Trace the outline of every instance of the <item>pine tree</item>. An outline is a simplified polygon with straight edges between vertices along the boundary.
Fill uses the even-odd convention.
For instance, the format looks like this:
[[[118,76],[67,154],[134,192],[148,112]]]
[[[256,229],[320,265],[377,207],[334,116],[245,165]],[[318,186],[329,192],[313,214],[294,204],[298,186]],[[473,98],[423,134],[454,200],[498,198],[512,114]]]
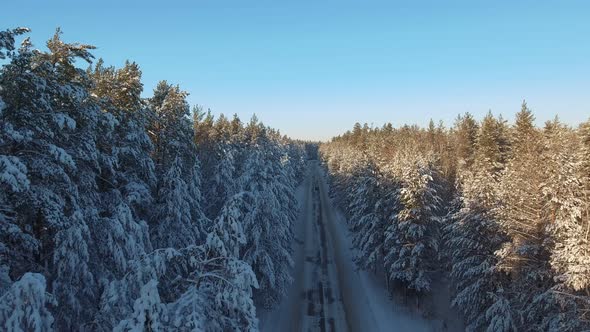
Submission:
[[[140,297],[134,302],[134,310],[132,316],[120,322],[113,330],[119,332],[128,331],[132,332],[149,331],[159,331],[164,330],[165,325],[165,321],[167,317],[165,305],[161,303],[157,287],[157,281],[152,280],[142,287]]]
[[[84,217],[86,204],[90,201],[86,192],[78,190],[94,177],[98,156],[96,148],[96,129],[101,116],[97,106],[88,95],[89,80],[85,72],[75,67],[74,62],[77,57],[90,62],[92,56],[89,51],[93,46],[61,42],[59,29],[47,44],[49,53],[33,51],[29,42],[25,42],[9,63],[3,67],[0,82],[1,97],[6,106],[2,113],[2,121],[9,134],[3,146],[2,154],[15,157],[26,167],[30,187],[13,206],[19,221],[17,227],[31,235],[25,245],[19,255],[28,263],[11,262],[10,270],[17,277],[28,271],[49,270],[52,291],[60,305],[59,314],[55,315],[57,328],[70,328],[91,309],[90,303],[95,296],[94,279],[88,265],[89,259],[88,243],[90,236]]]
[[[555,275],[554,279],[557,284],[536,298],[537,305],[531,309],[528,315],[532,322],[541,322],[539,328],[547,329],[553,326],[558,326],[562,330],[574,331],[584,329],[582,324],[589,324],[583,320],[584,307],[588,308],[590,303],[588,295],[583,293],[590,288],[590,246],[585,232],[587,228],[584,224],[585,201],[583,177],[580,177],[580,171],[584,166],[579,151],[584,151],[584,139],[578,141],[583,142],[579,147],[575,144],[578,140],[575,134],[556,120],[546,124],[545,136],[544,163],[546,174],[545,181],[542,186],[542,191],[545,198],[545,213],[550,220],[548,227],[552,240],[552,246],[550,263]]]
[[[535,127],[533,114],[524,102],[512,129],[502,117],[495,118],[490,112],[479,125],[469,114],[460,117],[451,132],[437,129],[432,120],[427,129],[406,125],[396,130],[388,124],[379,129],[357,124],[353,129],[320,146],[320,155],[328,170],[332,196],[343,207],[352,226],[351,231],[355,248],[359,250],[357,262],[361,268],[374,269],[379,258],[376,248],[382,248],[387,277],[414,291],[421,285],[427,284],[428,272],[448,266],[455,293],[453,303],[466,316],[467,330],[508,331],[579,331],[588,329],[590,302],[588,298],[588,223],[590,125],[584,124],[575,132],[557,120],[549,121],[542,132]],[[438,215],[451,211],[445,219],[443,251],[439,256],[442,262],[425,259],[419,255],[427,248],[438,248],[438,222],[426,223],[409,221],[438,220]],[[420,167],[430,153],[441,159],[442,172],[434,172],[433,181],[418,182],[429,167]],[[430,215],[423,210],[425,196],[421,192],[434,192],[439,203],[438,212]],[[441,185],[446,181],[457,184],[454,191]],[[382,223],[386,226],[382,244],[379,236]],[[434,257],[432,249],[426,257]],[[411,238],[419,232],[422,237]]]
[[[487,310],[494,303],[488,295],[496,289],[497,281],[501,281],[502,276],[493,271],[498,259],[494,254],[504,240],[498,231],[498,227],[493,218],[492,214],[477,201],[463,198],[462,208],[450,216],[451,220],[445,227],[445,244],[450,251],[449,256],[451,267],[450,273],[456,292],[452,304],[461,308],[467,322],[466,331],[478,331],[490,325],[489,319],[486,315]]]
[[[242,189],[250,193],[253,198],[252,213],[245,218],[243,222],[245,232],[249,233],[243,253],[244,260],[249,263],[258,277],[260,288],[255,294],[264,306],[269,306],[278,302],[283,295],[285,295],[292,280],[289,270],[294,265],[291,255],[290,240],[293,236],[293,229],[292,224],[295,218],[296,206],[292,187],[282,168],[271,166],[275,162],[280,162],[279,155],[272,155],[267,152],[273,152],[273,148],[255,147],[244,167],[244,173],[241,177]],[[268,154],[263,154],[264,149]]]
[[[36,273],[26,273],[5,292],[0,298],[0,321],[4,330],[9,331],[52,331],[54,319],[51,313],[47,308],[47,304],[56,304],[54,300],[46,290],[46,280],[43,275]]]
[[[438,247],[438,231],[440,220],[439,216],[441,199],[438,195],[438,185],[435,181],[435,171],[430,161],[418,159],[413,162],[409,162],[403,169],[403,184],[400,193],[400,198],[403,208],[398,214],[395,222],[387,227],[385,243],[387,254],[385,258],[386,269],[390,280],[397,280],[407,285],[408,288],[419,292],[427,292],[431,290],[432,275],[435,270]]]
[[[482,121],[478,135],[473,169],[462,172],[459,188],[461,196],[457,198],[457,210],[450,215],[450,221],[445,227],[445,242],[450,251],[448,257],[451,269],[451,276],[456,292],[452,304],[461,308],[469,323],[466,328],[471,331],[480,330],[492,323],[486,313],[495,303],[489,294],[493,294],[496,288],[505,281],[505,277],[494,270],[498,260],[495,253],[506,240],[500,230],[497,220],[497,210],[500,206],[499,193],[499,181],[505,166],[503,152],[506,139],[503,135],[502,120],[496,120],[490,112]]]
[[[503,294],[501,288],[497,293],[493,295],[493,304],[486,312],[486,319],[490,321],[490,325],[486,328],[486,332],[513,332],[517,331],[516,318],[512,316],[513,312],[510,307],[510,302]]]
[[[512,273],[517,277],[521,270],[534,266],[535,256],[543,254],[543,242],[545,222],[542,213],[543,199],[539,189],[543,180],[540,157],[541,153],[540,135],[533,123],[534,119],[532,113],[523,101],[522,110],[516,115],[516,124],[514,130],[514,156],[508,165],[506,174],[502,180],[502,200],[507,206],[501,209],[500,221],[503,229],[511,238],[511,243],[500,252],[501,260],[501,268]],[[519,257],[528,257],[532,260],[523,260]]]
[[[212,231],[207,238],[206,247],[210,249],[214,257],[219,257],[224,260],[225,276],[211,279],[203,286],[210,297],[214,299],[212,312],[222,312],[216,317],[221,322],[216,322],[221,330],[250,330],[255,329],[258,323],[255,313],[255,307],[252,298],[252,288],[258,288],[259,286],[256,276],[250,264],[238,259],[241,251],[247,243],[241,218],[249,218],[253,211],[254,198],[245,192],[234,196],[223,209],[220,215],[214,222]]]
[[[97,146],[99,150],[99,174],[94,190],[92,209],[88,209],[86,219],[93,238],[93,249],[98,259],[93,260],[95,271],[105,277],[112,273],[118,277],[127,269],[127,262],[138,258],[151,250],[148,226],[145,220],[149,217],[146,208],[153,200],[151,188],[155,183],[154,166],[151,157],[152,144],[146,132],[147,114],[143,107],[143,102],[140,95],[142,91],[141,73],[137,64],[127,62],[123,68],[105,67],[101,58],[95,67],[87,70],[94,83],[90,90],[91,95],[97,99],[106,121],[99,123],[101,135],[98,137]]]
[[[30,32],[30,28],[21,27],[13,29],[8,29],[4,31],[0,31],[0,59],[12,58],[15,56],[15,52],[14,52],[16,48],[15,44],[16,42],[15,37],[26,33]]]
[[[492,174],[497,178],[499,174],[505,167],[507,146],[506,146],[508,139],[505,135],[504,124],[502,119],[496,120],[491,113],[490,111],[484,118],[481,124],[476,143],[475,161],[474,172],[484,172]]]
[[[181,330],[183,329],[191,331],[205,331],[207,328],[208,317],[207,316],[208,303],[206,298],[201,290],[194,286],[190,286],[188,290],[176,301],[168,305],[168,314],[170,327],[174,329]],[[215,324],[215,319],[212,317],[209,321],[210,324]]]
[[[181,155],[186,159],[187,165],[191,157],[190,152],[194,151],[192,135],[193,135],[193,127],[189,119],[190,113],[188,104],[186,100],[187,93],[183,91],[177,86],[173,86],[164,81],[160,81],[154,91],[153,97],[149,99],[148,104],[153,113],[153,121],[150,126],[149,130],[150,136],[154,145],[154,155],[157,168],[164,170],[174,162],[177,156]]]
[[[462,168],[470,168],[473,162],[475,150],[475,147],[478,129],[478,125],[476,121],[470,113],[465,113],[465,115],[458,117],[455,124],[455,141],[459,162]]]
[[[0,314],[6,329],[73,330],[157,330],[180,329],[225,330],[258,330],[253,297],[262,302],[276,302],[285,292],[289,282],[291,228],[297,214],[294,186],[303,169],[303,147],[253,119],[245,129],[236,116],[231,122],[222,115],[215,123],[211,114],[202,116],[196,111],[191,123],[185,92],[162,81],[148,100],[142,100],[141,72],[135,63],[126,62],[123,68],[107,67],[102,60],[85,71],[76,67],[76,59],[92,61],[91,45],[63,43],[59,30],[48,43],[49,52],[34,50],[27,38],[16,52],[15,37],[27,29],[0,31],[0,58],[10,60],[0,71]],[[219,194],[214,202],[216,219],[212,222],[204,216],[202,188],[216,182]],[[205,157],[210,151],[218,151],[211,160]]]
[[[236,184],[237,180],[237,174],[235,156],[237,153],[233,146],[227,143],[219,143],[214,151],[208,151],[216,157],[212,160],[215,164],[209,178],[211,180],[207,185],[207,195],[206,207],[207,215],[213,217],[217,216],[223,204],[230,197],[237,192],[238,189]]]
[[[552,284],[552,273],[549,263],[551,247],[547,227],[551,221],[551,217],[545,208],[546,200],[541,189],[545,180],[543,154],[543,141],[540,133],[534,126],[534,117],[524,101],[522,109],[517,115],[513,136],[513,156],[508,164],[505,175],[502,180],[500,195],[503,205],[498,211],[498,218],[502,231],[510,238],[497,253],[499,260],[497,269],[510,275],[510,282],[505,284],[504,288],[509,295],[513,315],[518,315],[522,317],[532,317],[532,321],[536,321],[544,315],[551,301],[545,303],[539,306],[539,298]],[[521,319],[518,326],[530,326],[525,319]]]
[[[191,202],[190,195],[187,183],[183,180],[182,165],[178,156],[167,172],[162,177],[158,194],[159,199],[157,202],[155,221],[152,228],[152,238],[156,247],[161,248],[165,248],[170,247],[179,249],[198,243],[202,232],[198,223],[203,220],[195,220],[191,214]]]
[[[155,245],[162,248],[167,247],[183,248],[189,245],[198,243],[199,239],[204,240],[207,221],[201,210],[200,193],[200,168],[193,139],[193,126],[189,118],[189,107],[185,99],[187,94],[178,87],[170,85],[162,80],[154,91],[154,95],[149,101],[149,106],[155,116],[149,131],[155,147],[154,154],[158,178],[158,191],[155,217],[152,221],[152,236],[155,240]]]
[[[358,254],[355,260],[358,266],[364,269],[376,270],[383,262],[383,250],[386,222],[389,215],[386,211],[391,202],[388,200],[390,196],[386,194],[385,188],[380,188],[381,184],[377,172],[376,165],[369,163],[364,165],[357,179],[355,187],[350,190],[353,200],[350,206],[350,220],[353,244],[358,250]]]

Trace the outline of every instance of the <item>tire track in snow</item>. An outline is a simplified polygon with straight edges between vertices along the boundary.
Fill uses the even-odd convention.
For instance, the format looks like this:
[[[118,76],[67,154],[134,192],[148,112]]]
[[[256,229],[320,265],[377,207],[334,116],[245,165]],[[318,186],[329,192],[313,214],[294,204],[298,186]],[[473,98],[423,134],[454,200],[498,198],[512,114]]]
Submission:
[[[321,210],[323,222],[327,230],[327,235],[326,244],[330,249],[333,254],[333,270],[332,279],[340,293],[340,299],[343,312],[343,321],[346,325],[346,330],[355,331],[377,331],[378,329],[373,313],[369,310],[368,300],[363,290],[357,273],[347,273],[350,271],[356,271],[356,267],[347,254],[350,249],[342,239],[335,223],[338,222],[334,214],[334,210],[327,192],[327,185],[322,177],[318,165],[316,164],[312,166],[316,175],[319,179],[318,184],[319,188],[318,193],[320,203],[327,208]]]
[[[366,296],[359,287],[360,283],[357,275],[350,275],[349,271],[355,271],[349,265],[353,264],[342,251],[350,250],[341,240],[335,230],[335,219],[332,205],[326,194],[325,183],[318,166],[317,162],[311,162],[309,168],[304,190],[306,194],[302,201],[299,233],[304,243],[297,245],[296,264],[293,275],[295,280],[288,295],[274,313],[272,321],[268,320],[262,330],[267,331],[321,331],[326,332],[339,331],[376,331],[373,316],[367,317]],[[362,313],[358,308],[363,308]]]

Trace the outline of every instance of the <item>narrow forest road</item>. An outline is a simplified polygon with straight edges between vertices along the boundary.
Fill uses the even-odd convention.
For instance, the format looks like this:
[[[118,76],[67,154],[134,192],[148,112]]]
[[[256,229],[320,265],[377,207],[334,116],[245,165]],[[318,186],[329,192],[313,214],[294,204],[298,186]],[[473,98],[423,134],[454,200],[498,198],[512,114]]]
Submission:
[[[260,326],[262,331],[274,332],[327,331],[433,331],[429,322],[400,308],[395,308],[385,289],[372,283],[366,272],[357,270],[352,259],[351,245],[344,221],[332,204],[324,174],[317,161],[310,161],[305,179],[299,189],[300,215],[295,230],[294,257],[295,265],[292,274],[294,281],[287,295],[277,307],[270,310],[259,310]]]
[[[317,161],[310,161],[306,178],[299,190],[301,210],[299,222],[296,226],[294,252],[295,267],[293,271],[294,282],[288,294],[278,307],[261,313],[261,331],[365,331],[404,330],[404,326],[411,326],[411,330],[426,331],[421,323],[417,327],[413,321],[404,325],[384,328],[372,309],[382,304],[376,304],[374,299],[368,298],[376,291],[366,289],[351,257],[350,243],[342,229],[340,222],[328,194],[328,188],[322,171]]]
[[[304,261],[296,271],[296,289],[299,289],[299,303],[293,308],[290,328],[296,331],[346,331],[375,330],[370,328],[373,324],[374,317],[363,317],[356,308],[366,300],[364,294],[358,292],[358,286],[347,272],[351,267],[344,264],[352,264],[342,253],[348,251],[348,247],[344,246],[335,229],[335,218],[333,208],[329,199],[327,186],[316,162],[312,162],[310,166],[310,174],[307,185],[307,198],[302,213],[306,218],[304,222]]]

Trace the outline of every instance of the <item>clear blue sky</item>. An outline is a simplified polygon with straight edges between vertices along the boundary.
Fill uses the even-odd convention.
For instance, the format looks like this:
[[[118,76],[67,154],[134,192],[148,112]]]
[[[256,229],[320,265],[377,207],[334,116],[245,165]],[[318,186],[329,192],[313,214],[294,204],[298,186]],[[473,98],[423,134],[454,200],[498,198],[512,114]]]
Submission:
[[[295,138],[325,139],[349,129],[356,122],[426,125],[430,117],[451,124],[457,114],[469,111],[481,118],[489,109],[511,120],[525,98],[535,113],[539,124],[558,114],[563,121],[573,125],[590,117],[590,1],[388,1],[135,1],[38,1],[19,0],[2,3],[0,14],[1,29],[18,26],[29,26],[34,43],[41,48],[57,26],[62,26],[64,40],[96,44],[95,56],[104,58],[107,64],[119,66],[127,59],[138,62],[142,68],[146,97],[161,78],[177,84],[190,93],[189,102],[211,108],[215,113],[238,114],[245,121],[254,113],[267,124]]]

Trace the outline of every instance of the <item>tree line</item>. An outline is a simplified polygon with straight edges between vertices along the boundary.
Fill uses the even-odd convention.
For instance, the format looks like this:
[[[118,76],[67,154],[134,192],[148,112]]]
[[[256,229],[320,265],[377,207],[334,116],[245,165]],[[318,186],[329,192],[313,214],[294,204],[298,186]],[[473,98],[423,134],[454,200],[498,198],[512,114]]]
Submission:
[[[273,306],[285,292],[290,281],[292,227],[299,208],[293,191],[302,176],[306,154],[304,144],[291,140],[253,118],[245,124],[236,116],[230,119],[222,115],[217,118],[197,107],[191,109],[186,100],[187,94],[177,86],[161,80],[149,98],[142,98],[141,70],[136,63],[128,62],[121,68],[107,67],[101,59],[84,70],[77,65],[82,61],[92,62],[92,45],[62,42],[59,29],[47,43],[47,51],[36,50],[27,37],[18,47],[15,40],[29,29],[20,28],[0,32],[0,162],[0,326],[8,331],[29,330],[147,331],[166,330],[257,330],[256,306]]]
[[[429,295],[440,280],[449,280],[453,296],[452,304],[462,313],[468,331],[578,331],[590,329],[590,120],[573,129],[556,118],[538,129],[534,123],[534,115],[524,101],[512,124],[490,112],[479,122],[469,113],[459,116],[451,129],[431,121],[427,129],[408,125],[395,129],[390,123],[378,129],[356,123],[353,129],[321,146],[320,151],[332,184],[332,194],[348,216],[359,267],[383,274],[391,289],[402,290],[408,298],[420,301]]]

